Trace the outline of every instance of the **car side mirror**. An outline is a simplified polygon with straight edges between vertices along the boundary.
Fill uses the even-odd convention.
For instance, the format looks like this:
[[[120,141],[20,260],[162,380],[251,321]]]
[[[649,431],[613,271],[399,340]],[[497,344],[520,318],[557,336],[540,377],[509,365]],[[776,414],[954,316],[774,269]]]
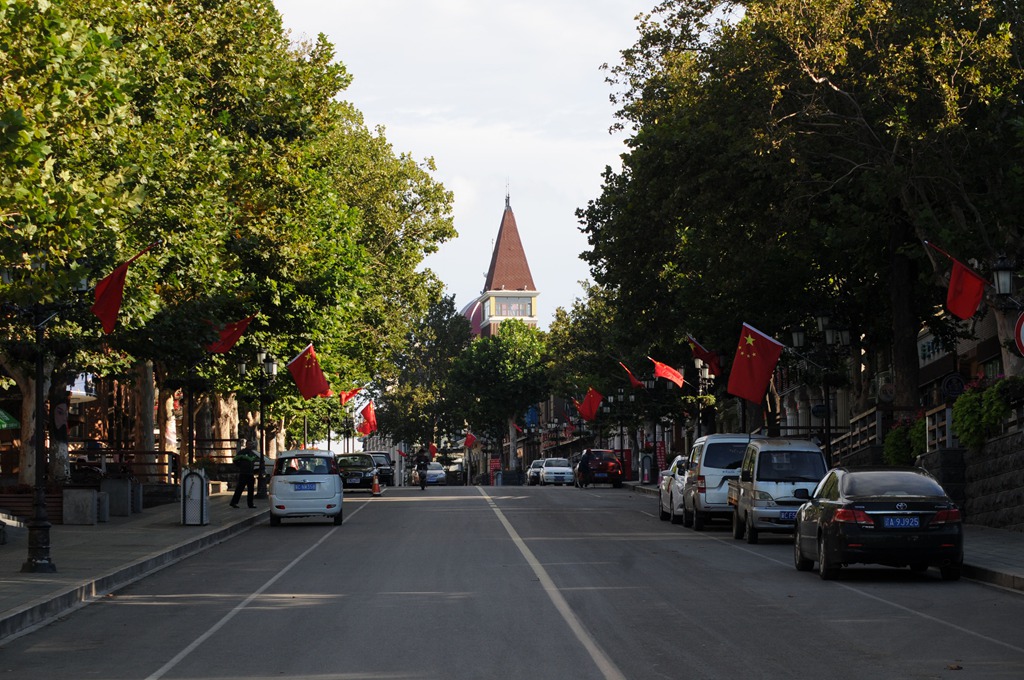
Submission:
[[[794,490],[793,495],[796,498],[802,500],[808,500],[810,497],[810,492],[805,488],[798,488]]]

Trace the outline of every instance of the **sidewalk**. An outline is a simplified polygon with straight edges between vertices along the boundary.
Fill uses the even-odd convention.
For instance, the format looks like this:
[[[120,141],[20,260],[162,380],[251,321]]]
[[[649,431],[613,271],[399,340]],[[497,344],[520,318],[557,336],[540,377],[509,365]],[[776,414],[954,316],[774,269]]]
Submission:
[[[50,531],[50,555],[58,572],[52,574],[20,573],[27,558],[27,529],[8,525],[6,529],[7,543],[0,546],[0,646],[6,640],[126,585],[146,575],[227,539],[266,519],[265,501],[254,510],[229,508],[231,493],[211,494],[208,504],[209,523],[205,525],[183,525],[180,502],[149,508],[127,517],[111,517],[109,522],[92,525],[53,525]],[[1024,533],[965,525],[965,577],[1024,591]],[[657,487],[626,482],[632,492],[657,496]]]
[[[7,543],[0,546],[0,642],[120,588],[148,574],[227,539],[266,519],[266,503],[258,500],[256,509],[228,507],[232,494],[225,492],[210,495],[207,506],[209,523],[204,525],[183,525],[181,503],[161,505],[95,525],[53,525],[50,530],[50,555],[57,573],[20,573],[28,555],[28,529],[7,523],[5,531]]]
[[[1024,592],[1024,532],[1011,531],[970,524],[964,524],[964,577]],[[627,486],[635,492],[657,497],[658,489],[656,485],[642,485],[637,482],[626,482]]]

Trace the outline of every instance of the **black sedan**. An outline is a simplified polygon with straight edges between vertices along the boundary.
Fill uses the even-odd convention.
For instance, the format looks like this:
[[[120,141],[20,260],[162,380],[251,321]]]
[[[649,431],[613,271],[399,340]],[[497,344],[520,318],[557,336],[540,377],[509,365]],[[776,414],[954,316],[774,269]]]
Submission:
[[[372,456],[368,453],[353,453],[336,456],[336,460],[339,474],[346,489],[355,489],[359,488],[372,490],[374,477],[377,473],[377,466]]]
[[[944,580],[957,580],[961,574],[963,555],[963,533],[961,512],[935,479],[922,469],[906,467],[850,468],[838,467],[829,471],[797,513],[794,537],[794,564],[799,571],[809,571],[816,561],[821,579],[835,579],[841,567],[853,564],[878,564],[921,571],[937,566]],[[796,497],[807,496],[807,491],[798,492]]]

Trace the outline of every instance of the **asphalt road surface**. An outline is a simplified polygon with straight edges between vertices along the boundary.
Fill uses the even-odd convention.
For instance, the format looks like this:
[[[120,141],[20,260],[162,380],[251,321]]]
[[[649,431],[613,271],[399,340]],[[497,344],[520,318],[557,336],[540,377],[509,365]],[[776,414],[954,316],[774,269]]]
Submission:
[[[827,582],[793,568],[790,538],[766,536],[757,546],[733,540],[725,523],[700,533],[658,520],[655,498],[619,488],[519,487],[389,488],[383,496],[346,493],[344,525],[287,519],[279,528],[264,524],[0,647],[0,678],[45,680],[122,679],[453,679],[735,679],[739,678],[924,679],[1024,678],[1024,596],[967,580],[942,582],[938,573],[867,567],[845,568],[839,581]]]

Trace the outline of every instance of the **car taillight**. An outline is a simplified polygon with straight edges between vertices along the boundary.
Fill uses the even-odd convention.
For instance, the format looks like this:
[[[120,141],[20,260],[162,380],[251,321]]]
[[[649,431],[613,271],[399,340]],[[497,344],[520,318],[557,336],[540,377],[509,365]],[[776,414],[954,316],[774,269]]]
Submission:
[[[706,478],[702,475],[696,477],[696,483],[697,489],[699,493],[706,493]]]
[[[855,523],[864,526],[874,526],[874,522],[866,512],[862,510],[853,508],[839,508],[833,517],[836,522],[849,523]]]
[[[962,516],[960,510],[956,508],[941,510],[934,515],[930,523],[932,525],[939,525],[949,523],[958,523],[962,521]]]

